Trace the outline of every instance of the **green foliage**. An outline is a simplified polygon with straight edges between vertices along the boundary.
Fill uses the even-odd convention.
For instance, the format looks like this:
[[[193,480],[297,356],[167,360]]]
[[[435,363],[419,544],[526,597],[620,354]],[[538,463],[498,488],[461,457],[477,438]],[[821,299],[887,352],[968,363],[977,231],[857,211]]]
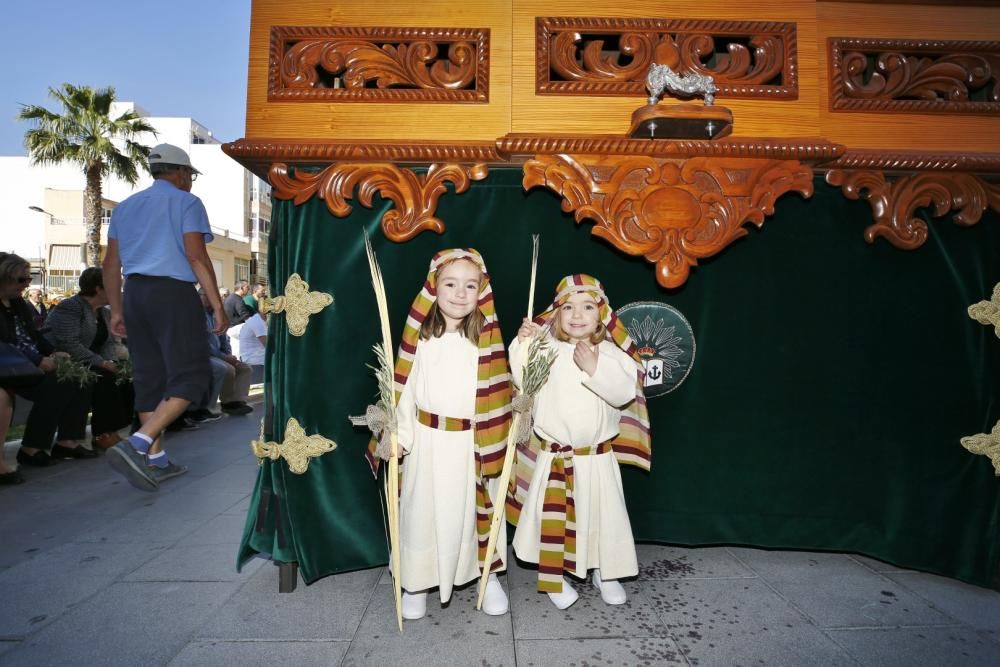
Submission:
[[[528,358],[523,370],[522,387],[522,393],[533,396],[542,388],[548,379],[550,370],[557,356],[557,351],[550,346],[550,339],[546,329],[540,328],[531,339],[528,349]]]
[[[126,358],[116,362],[117,364],[117,368],[115,382],[118,386],[133,382],[133,367],[131,358]]]
[[[35,125],[24,134],[24,143],[33,164],[58,164],[64,162],[75,162],[85,169],[97,166],[102,177],[114,175],[133,185],[138,179],[140,168],[147,169],[148,148],[135,140],[143,134],[156,134],[154,128],[133,111],[126,112],[115,118],[110,117],[111,105],[115,100],[115,90],[110,87],[98,89],[65,83],[59,88],[49,88],[49,95],[63,106],[61,114],[36,105],[24,105],[18,115],[19,120],[31,122]],[[115,140],[121,141],[124,150],[119,150]]]
[[[67,356],[55,356],[56,368],[56,377],[58,382],[63,383],[75,383],[82,389],[94,383],[98,380],[99,376],[88,364],[75,362]]]

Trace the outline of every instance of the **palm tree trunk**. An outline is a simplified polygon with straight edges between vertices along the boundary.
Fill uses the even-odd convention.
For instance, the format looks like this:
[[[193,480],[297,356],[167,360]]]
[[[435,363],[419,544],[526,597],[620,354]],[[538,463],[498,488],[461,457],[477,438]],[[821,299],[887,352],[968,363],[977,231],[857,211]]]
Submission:
[[[101,164],[97,162],[92,162],[87,164],[85,171],[86,177],[86,188],[84,198],[84,216],[86,232],[86,262],[88,267],[95,267],[100,265],[101,261],[100,253],[101,243],[101,221],[103,209],[102,202],[102,191]]]

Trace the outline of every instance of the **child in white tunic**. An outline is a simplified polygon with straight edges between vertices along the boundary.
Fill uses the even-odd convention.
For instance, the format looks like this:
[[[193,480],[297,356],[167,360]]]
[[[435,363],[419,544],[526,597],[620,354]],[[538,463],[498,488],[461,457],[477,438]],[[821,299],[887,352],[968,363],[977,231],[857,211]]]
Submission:
[[[607,604],[623,604],[627,596],[618,579],[638,574],[635,548],[624,498],[618,459],[648,468],[649,455],[648,423],[641,388],[641,367],[634,353],[635,345],[608,305],[601,282],[587,275],[573,275],[561,280],[553,306],[533,323],[525,320],[509,350],[515,384],[520,385],[522,371],[520,350],[539,329],[539,323],[550,321],[557,356],[547,381],[534,399],[532,443],[519,451],[519,463],[519,489],[512,503],[520,509],[513,546],[519,559],[539,564],[539,591],[547,592],[557,608],[565,609],[574,603],[579,596],[563,576],[564,571],[582,579],[593,569],[593,581]]]
[[[428,589],[438,588],[442,604],[450,600],[453,587],[480,578],[497,476],[502,465],[510,416],[510,377],[486,268],[479,253],[468,248],[438,252],[432,261],[427,281],[411,308],[402,339],[395,374],[398,395],[397,418],[398,441],[402,449],[400,497],[400,579],[403,590],[403,617],[410,620],[425,616]],[[501,615],[508,611],[508,600],[495,574],[490,575],[482,608],[489,615]],[[506,534],[501,535],[491,573],[504,568]]]

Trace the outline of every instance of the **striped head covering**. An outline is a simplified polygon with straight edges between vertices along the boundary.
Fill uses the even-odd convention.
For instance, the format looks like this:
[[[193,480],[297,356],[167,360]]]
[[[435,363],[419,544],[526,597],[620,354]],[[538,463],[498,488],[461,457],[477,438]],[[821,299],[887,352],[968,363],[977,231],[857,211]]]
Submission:
[[[479,351],[475,415],[472,425],[474,433],[477,486],[477,530],[479,538],[480,561],[484,559],[492,512],[492,504],[483,479],[498,475],[502,469],[506,451],[506,440],[512,417],[510,375],[506,353],[496,313],[489,275],[482,257],[477,250],[469,248],[441,250],[432,257],[426,281],[411,306],[404,328],[394,367],[394,386],[397,402],[406,384],[413,365],[420,336],[420,329],[437,297],[437,275],[440,268],[454,261],[465,259],[478,266],[483,274],[477,307],[484,317],[477,346]],[[376,440],[372,438],[367,455],[373,471],[377,471],[379,459],[374,454]],[[501,561],[498,555],[491,565],[491,571],[500,567]]]
[[[603,286],[599,280],[586,274],[575,274],[564,277],[557,286],[555,299],[546,311],[537,316],[534,321],[543,326],[548,324],[572,295],[583,292],[591,295],[598,302],[600,320],[605,326],[612,341],[635,360],[640,369],[644,366],[636,345],[624,324],[620,321],[609,303]],[[613,439],[610,444],[620,464],[633,465],[648,471],[650,467],[651,458],[649,417],[642,386],[642,371],[637,374],[636,399],[622,410],[619,435]]]

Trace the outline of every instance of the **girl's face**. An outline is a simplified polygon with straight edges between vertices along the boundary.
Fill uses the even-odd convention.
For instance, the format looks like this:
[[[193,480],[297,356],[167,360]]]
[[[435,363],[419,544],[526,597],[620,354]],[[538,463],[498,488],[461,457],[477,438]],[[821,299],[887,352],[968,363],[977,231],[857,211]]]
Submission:
[[[478,266],[469,260],[461,259],[448,264],[440,269],[437,276],[437,305],[445,321],[447,331],[456,331],[460,327],[462,320],[477,308],[482,278],[482,273]]]
[[[558,314],[560,329],[573,341],[588,341],[595,332],[599,323],[599,305],[592,295],[584,292],[579,292],[570,296],[567,302],[561,306]]]

